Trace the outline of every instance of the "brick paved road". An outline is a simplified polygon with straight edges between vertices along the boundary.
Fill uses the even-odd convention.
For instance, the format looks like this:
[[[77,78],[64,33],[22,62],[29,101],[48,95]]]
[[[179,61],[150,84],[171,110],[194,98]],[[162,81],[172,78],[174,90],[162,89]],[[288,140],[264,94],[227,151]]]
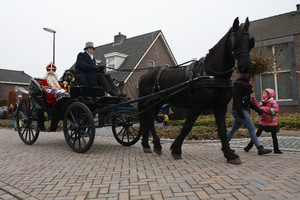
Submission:
[[[159,156],[152,154],[143,154],[140,142],[130,147],[124,147],[117,143],[113,137],[97,136],[91,150],[84,154],[73,153],[67,145],[62,133],[41,133],[35,145],[29,146],[22,143],[17,133],[6,129],[0,129],[0,199],[110,199],[218,199],[300,199],[300,151],[284,151],[283,155],[270,154],[258,157],[256,149],[246,153],[240,147],[247,143],[248,139],[234,140],[232,145],[240,156],[244,165],[234,166],[226,163],[221,151],[219,142],[186,142],[183,146],[183,160],[172,160],[169,149],[171,142],[163,141],[163,154]],[[289,149],[282,147],[288,143],[281,141],[289,139],[279,138],[281,149]],[[291,142],[297,142],[297,138],[292,138]],[[264,146],[264,137],[262,142]]]

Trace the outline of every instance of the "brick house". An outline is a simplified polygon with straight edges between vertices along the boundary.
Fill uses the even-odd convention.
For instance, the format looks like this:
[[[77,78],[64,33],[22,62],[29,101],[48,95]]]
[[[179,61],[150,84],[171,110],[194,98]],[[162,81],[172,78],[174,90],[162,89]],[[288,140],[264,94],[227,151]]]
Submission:
[[[29,84],[31,77],[23,71],[10,70],[4,69],[0,69],[0,99],[3,100],[7,100],[8,98],[8,93],[11,91],[16,91],[18,96],[18,97],[22,97],[22,93],[19,89],[23,88],[27,90],[29,89]]]
[[[130,38],[128,38],[120,33],[114,37],[114,42],[104,45],[96,47],[94,52],[94,56],[97,62],[101,64],[107,66],[107,73],[109,73],[113,79],[118,80],[120,90],[131,98],[138,98],[138,82],[140,77],[143,73],[147,72],[150,68],[158,66],[173,66],[177,65],[175,58],[161,30],[149,33]],[[112,70],[116,69],[120,71]]]
[[[268,72],[255,77],[255,95],[257,99],[261,99],[261,91],[265,88],[273,88],[276,92],[276,99],[280,107],[280,113],[300,113],[300,107],[299,101],[300,95],[300,4],[297,5],[297,10],[291,12],[253,21],[251,23],[249,31],[251,35],[255,38],[255,51],[262,50],[264,56],[270,57],[275,61],[271,64],[277,68],[276,73]]]

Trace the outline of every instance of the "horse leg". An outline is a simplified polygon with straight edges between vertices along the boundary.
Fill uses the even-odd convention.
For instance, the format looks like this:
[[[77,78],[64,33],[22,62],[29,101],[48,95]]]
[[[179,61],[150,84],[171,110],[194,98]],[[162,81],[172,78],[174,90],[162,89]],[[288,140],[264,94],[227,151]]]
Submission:
[[[141,115],[140,116],[140,130],[142,133],[142,143],[141,143],[143,147],[143,151],[146,153],[152,153],[152,151],[149,144],[149,128],[148,124],[147,119],[148,112],[146,112]]]
[[[153,110],[153,114],[151,120],[149,120],[150,130],[152,134],[153,137],[154,151],[156,154],[161,155],[162,153],[162,147],[160,141],[160,139],[155,129],[154,122],[155,118],[158,114],[160,109],[162,106],[162,104],[158,104]]]
[[[198,110],[197,113],[192,111],[189,111],[188,115],[183,126],[179,135],[175,140],[171,146],[170,148],[172,153],[172,157],[175,159],[181,159],[182,149],[182,145],[185,138],[191,130],[196,120],[199,115],[199,114]]]
[[[242,163],[238,155],[233,152],[230,148],[227,138],[226,124],[225,120],[226,116],[227,106],[223,106],[225,107],[219,107],[214,109],[214,113],[217,126],[218,134],[219,137],[221,141],[222,146],[222,150],[227,161],[229,163],[239,165],[237,164],[242,164]]]
[[[154,119],[153,118],[152,122],[150,130],[151,130],[153,138],[154,150],[155,153],[159,155],[163,154],[162,153],[162,147],[160,141],[160,139],[155,129],[154,123]]]

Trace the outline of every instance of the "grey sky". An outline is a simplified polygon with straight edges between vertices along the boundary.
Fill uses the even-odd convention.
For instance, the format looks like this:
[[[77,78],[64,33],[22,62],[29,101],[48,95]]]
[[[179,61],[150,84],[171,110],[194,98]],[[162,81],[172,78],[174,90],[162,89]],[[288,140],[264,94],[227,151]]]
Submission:
[[[178,63],[205,56],[208,51],[226,32],[231,26],[235,18],[239,17],[241,24],[248,16],[250,21],[264,18],[296,10],[296,4],[300,4],[300,0],[253,0],[249,1],[241,0],[212,0],[208,1],[194,0],[153,0],[149,1],[135,0],[112,0],[106,1],[98,0],[0,0],[0,22],[1,26],[0,39],[1,50],[0,59],[0,68],[4,69],[21,70],[34,77],[43,77],[46,72],[45,68],[52,60],[53,34],[43,30],[44,26],[56,30],[56,45],[55,62],[58,68],[57,73],[59,77],[75,62],[77,54],[83,50],[86,41],[93,41],[96,47],[113,41],[113,36],[120,32],[129,38],[146,33],[158,30],[162,31]]]

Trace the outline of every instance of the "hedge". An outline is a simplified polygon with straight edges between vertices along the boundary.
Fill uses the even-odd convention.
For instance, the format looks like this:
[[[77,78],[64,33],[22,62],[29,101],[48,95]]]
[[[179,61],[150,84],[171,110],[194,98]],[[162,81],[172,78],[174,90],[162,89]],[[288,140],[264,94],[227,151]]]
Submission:
[[[279,127],[282,128],[289,130],[290,129],[300,129],[300,113],[296,113],[292,114],[279,114],[277,115],[278,123]],[[199,116],[195,123],[195,126],[216,127],[214,115],[202,115],[200,116]],[[168,123],[169,125],[178,126],[182,126],[185,120],[170,120]],[[226,125],[227,127],[231,127],[233,123],[233,119],[232,115],[228,114],[226,117]],[[257,116],[258,115],[252,115],[252,120],[256,128],[257,127],[258,127],[259,122],[256,120]]]

